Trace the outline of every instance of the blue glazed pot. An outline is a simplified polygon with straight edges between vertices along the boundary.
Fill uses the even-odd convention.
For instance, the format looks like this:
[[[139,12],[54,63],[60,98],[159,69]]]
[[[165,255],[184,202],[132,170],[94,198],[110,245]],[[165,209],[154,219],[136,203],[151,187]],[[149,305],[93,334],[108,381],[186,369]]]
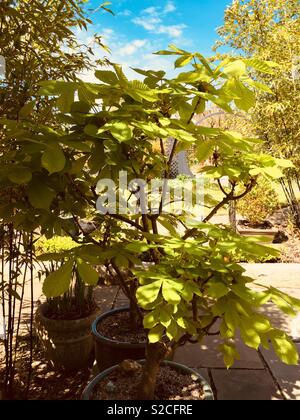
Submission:
[[[169,361],[165,360],[163,363],[164,366],[169,366],[178,371],[183,373],[197,376],[198,381],[201,385],[203,389],[204,395],[204,400],[214,400],[213,392],[210,386],[206,380],[200,375],[198,371],[189,368],[184,365]],[[95,387],[99,385],[108,376],[115,370],[118,368],[118,365],[109,368],[95,377],[85,389],[82,395],[82,400],[92,400]],[[145,361],[142,360],[138,362],[144,365]]]

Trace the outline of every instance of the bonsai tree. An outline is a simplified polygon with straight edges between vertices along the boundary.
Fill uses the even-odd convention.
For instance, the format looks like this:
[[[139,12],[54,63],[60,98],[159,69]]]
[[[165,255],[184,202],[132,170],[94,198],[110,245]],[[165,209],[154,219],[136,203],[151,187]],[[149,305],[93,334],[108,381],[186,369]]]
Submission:
[[[218,334],[224,342],[221,348],[226,366],[230,367],[239,356],[234,344],[234,339],[239,330],[246,345],[257,350],[261,344],[268,348],[270,342],[281,359],[286,363],[297,364],[298,358],[295,346],[285,333],[273,327],[269,319],[259,313],[260,306],[271,301],[290,316],[300,309],[300,302],[273,288],[268,288],[258,292],[250,287],[253,280],[245,276],[243,268],[234,262],[233,255],[236,248],[242,249],[246,255],[252,256],[276,253],[248,239],[239,237],[224,227],[211,224],[211,219],[223,207],[246,196],[255,186],[259,177],[280,178],[283,174],[282,170],[291,166],[291,162],[273,158],[268,155],[253,153],[253,146],[260,142],[255,138],[244,138],[238,133],[198,126],[193,121],[195,115],[204,112],[210,102],[230,113],[237,108],[245,113],[256,103],[253,88],[269,89],[249,78],[249,70],[252,66],[271,73],[273,64],[239,58],[228,58],[223,62],[214,63],[198,53],[192,54],[173,47],[158,54],[176,56],[175,67],[189,66],[189,71],[180,73],[175,79],[168,80],[164,72],[135,70],[144,80],[129,81],[119,65],[113,65],[111,70],[100,70],[95,72],[100,84],[56,82],[43,83],[40,94],[58,98],[57,107],[61,109],[62,129],[51,132],[42,126],[26,127],[5,121],[9,134],[19,139],[20,147],[13,164],[25,166],[30,180],[27,186],[20,180],[13,188],[27,190],[28,200],[18,203],[19,209],[15,217],[23,223],[28,220],[49,235],[63,231],[72,235],[72,226],[65,219],[70,214],[75,224],[93,208],[100,210],[93,218],[98,228],[97,235],[85,233],[79,241],[81,246],[68,251],[68,262],[46,280],[45,293],[50,297],[56,297],[69,288],[69,275],[76,260],[87,265],[105,264],[108,270],[117,276],[120,284],[130,300],[133,316],[136,322],[142,322],[150,334],[142,383],[138,386],[140,399],[151,399],[154,395],[155,385],[161,362],[172,350],[188,341],[199,342],[208,334]],[[212,163],[201,170],[219,185],[223,198],[210,209],[202,222],[187,208],[179,215],[167,207],[175,197],[166,193],[173,159],[176,153],[192,146],[196,149],[199,161]],[[164,179],[159,194],[142,194],[151,183],[163,175]],[[125,171],[131,186],[124,190],[122,183]],[[145,251],[150,255],[151,265],[142,264]],[[171,151],[167,152],[167,140],[174,138]],[[160,151],[154,150],[153,143],[159,139]],[[116,193],[118,199],[110,203],[110,193]],[[221,181],[225,176],[229,180],[228,189]],[[137,180],[144,180],[143,187],[136,188]],[[103,179],[113,181],[103,188]],[[194,191],[192,197],[196,200],[200,191]],[[28,148],[28,143],[39,147]],[[74,100],[76,93],[80,101]]]

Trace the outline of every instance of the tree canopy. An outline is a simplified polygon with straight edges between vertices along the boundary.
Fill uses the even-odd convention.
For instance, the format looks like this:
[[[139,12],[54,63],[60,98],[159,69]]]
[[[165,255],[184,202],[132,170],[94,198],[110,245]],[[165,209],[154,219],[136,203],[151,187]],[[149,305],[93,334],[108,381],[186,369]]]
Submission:
[[[217,49],[222,46],[229,46],[234,49],[236,53],[249,57],[254,57],[264,60],[270,60],[279,64],[274,75],[255,72],[254,76],[257,81],[268,84],[271,88],[273,93],[269,92],[259,92],[256,105],[252,113],[254,126],[259,136],[265,140],[265,144],[272,153],[292,159],[295,164],[300,168],[300,122],[299,118],[300,112],[300,81],[294,78],[293,67],[300,56],[300,4],[298,0],[236,0],[226,9],[224,25],[218,31],[221,40],[216,44]]]

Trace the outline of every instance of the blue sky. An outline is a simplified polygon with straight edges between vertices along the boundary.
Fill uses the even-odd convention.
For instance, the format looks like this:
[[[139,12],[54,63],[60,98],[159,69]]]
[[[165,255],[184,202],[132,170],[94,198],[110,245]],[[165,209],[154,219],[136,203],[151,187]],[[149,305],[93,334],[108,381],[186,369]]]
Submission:
[[[172,59],[164,57],[154,57],[152,53],[160,49],[165,49],[171,43],[190,51],[198,51],[207,56],[212,55],[211,48],[217,39],[216,28],[222,24],[225,9],[233,0],[111,0],[110,8],[115,12],[115,16],[100,11],[91,15],[95,25],[90,28],[87,34],[82,33],[78,36],[87,43],[91,40],[91,34],[95,31],[104,36],[104,40],[112,50],[111,60],[123,64],[127,74],[131,72],[129,67],[152,68],[163,68],[172,73]],[[90,0],[89,7],[98,7],[101,0]],[[100,51],[96,51],[97,57],[104,54]]]

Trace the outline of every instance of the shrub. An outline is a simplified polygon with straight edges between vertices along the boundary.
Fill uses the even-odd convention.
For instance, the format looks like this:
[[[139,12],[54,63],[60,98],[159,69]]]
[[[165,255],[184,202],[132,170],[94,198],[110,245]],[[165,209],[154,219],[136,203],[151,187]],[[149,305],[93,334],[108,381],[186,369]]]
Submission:
[[[49,240],[43,236],[35,243],[36,253],[43,267],[39,273],[40,277],[47,275],[47,279],[44,283],[44,291],[52,288],[52,281],[54,273],[59,269],[61,273],[61,281],[65,281],[68,285],[67,290],[62,290],[61,294],[55,297],[47,299],[48,309],[46,316],[55,319],[76,319],[83,318],[89,315],[95,308],[93,296],[93,287],[87,284],[86,277],[90,277],[97,278],[95,271],[91,276],[91,269],[86,269],[85,263],[72,264],[68,273],[64,274],[62,269],[63,265],[68,259],[69,252],[77,249],[80,246],[69,237],[63,236],[55,236]]]
[[[249,221],[251,225],[256,225],[265,221],[267,217],[271,215],[279,206],[279,199],[277,194],[270,181],[263,178],[261,178],[259,182],[255,188],[245,197],[238,202],[237,209],[239,213]]]
[[[57,253],[67,251],[79,246],[79,245],[68,236],[55,236],[52,238],[48,239],[44,236],[43,236],[38,239],[38,240],[35,245],[36,255],[39,255],[53,253]]]

